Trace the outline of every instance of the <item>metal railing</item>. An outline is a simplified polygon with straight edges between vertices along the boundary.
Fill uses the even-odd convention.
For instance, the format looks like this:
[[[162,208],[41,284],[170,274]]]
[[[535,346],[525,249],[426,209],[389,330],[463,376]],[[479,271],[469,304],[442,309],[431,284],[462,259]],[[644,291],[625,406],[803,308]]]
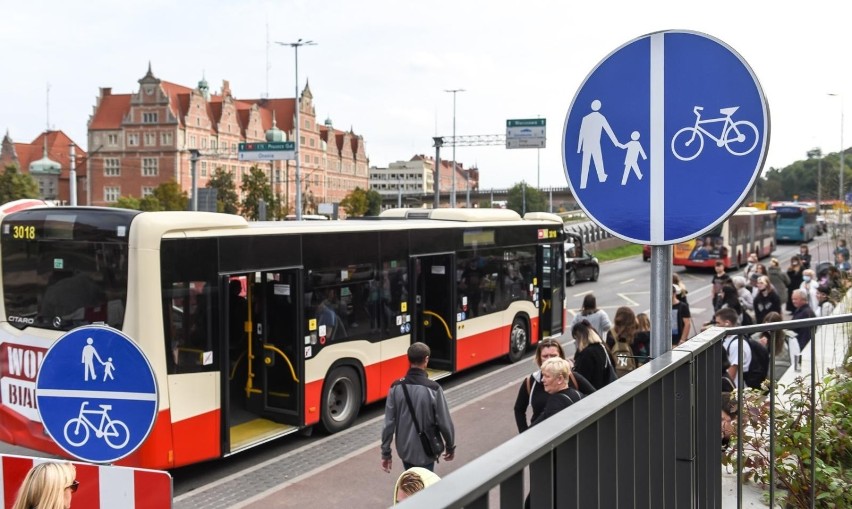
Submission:
[[[440,481],[440,489],[429,489],[399,503],[399,508],[490,508],[492,499],[499,499],[500,508],[522,508],[526,497],[524,469],[529,468],[529,500],[531,509],[570,508],[651,508],[722,507],[721,407],[723,339],[730,335],[744,336],[758,332],[793,328],[789,322],[725,329],[714,327],[700,334],[681,346],[653,360],[561,412],[456,470]],[[852,322],[852,313],[795,322],[795,329]],[[816,355],[811,355],[811,406],[815,400]],[[738,472],[742,472],[742,432],[738,431]],[[742,505],[742,483],[737,475],[737,506]],[[815,442],[811,438],[811,457],[816,457]],[[770,483],[770,498],[774,500],[774,483]],[[769,397],[774,398],[775,390],[770,390]]]

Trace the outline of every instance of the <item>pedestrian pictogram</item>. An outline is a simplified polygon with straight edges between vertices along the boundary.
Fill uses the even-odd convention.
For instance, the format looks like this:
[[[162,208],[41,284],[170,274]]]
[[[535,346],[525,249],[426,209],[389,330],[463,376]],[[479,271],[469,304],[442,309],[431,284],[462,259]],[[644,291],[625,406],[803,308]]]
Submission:
[[[46,353],[36,383],[36,396],[39,414],[47,432],[62,449],[76,458],[97,463],[111,463],[128,455],[142,444],[152,428],[157,412],[157,385],[150,363],[135,343],[121,332],[106,326],[85,326],[71,331],[58,339]]]
[[[618,237],[633,242],[660,245],[678,243],[700,235],[717,225],[735,211],[760,174],[768,147],[769,131],[768,107],[760,85],[748,64],[730,47],[709,35],[686,31],[664,31],[640,37],[615,50],[593,69],[576,93],[566,118],[563,135],[563,159],[568,183],[579,204],[595,222]]]

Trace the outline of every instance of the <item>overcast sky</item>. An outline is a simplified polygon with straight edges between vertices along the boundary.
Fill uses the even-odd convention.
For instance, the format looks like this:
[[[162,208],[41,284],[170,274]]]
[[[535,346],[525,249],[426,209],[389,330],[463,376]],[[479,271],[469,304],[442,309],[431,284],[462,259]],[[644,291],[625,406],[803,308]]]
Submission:
[[[284,1],[162,0],[0,1],[0,47],[4,72],[0,84],[0,128],[19,142],[30,142],[47,126],[46,87],[50,83],[50,128],[63,130],[79,143],[86,144],[86,126],[100,87],[112,87],[115,93],[134,93],[150,62],[157,77],[194,88],[203,74],[215,92],[226,78],[237,98],[294,96],[294,50],[274,45],[274,41],[314,40],[319,45],[299,50],[299,88],[309,79],[319,122],[331,117],[335,127],[363,134],[371,165],[384,166],[420,153],[434,155],[431,137],[453,133],[453,97],[444,89],[466,88],[456,96],[456,133],[460,135],[505,134],[506,119],[546,118],[548,146],[540,151],[540,164],[535,149],[508,150],[503,147],[457,147],[456,160],[481,168],[481,188],[510,186],[523,179],[532,184],[566,186],[561,150],[562,127],[576,90],[597,63],[622,44],[655,30],[684,29],[708,33],[733,47],[751,66],[763,87],[771,112],[771,140],[765,169],[784,166],[804,157],[807,150],[819,145],[826,153],[839,151],[842,102],[847,105],[845,146],[852,144],[852,65],[847,64],[852,44],[847,28],[852,6],[848,1],[771,2],[719,0],[701,3],[683,0],[511,1],[298,0]],[[451,159],[451,150],[445,149],[441,157]],[[827,93],[842,93],[843,101]]]

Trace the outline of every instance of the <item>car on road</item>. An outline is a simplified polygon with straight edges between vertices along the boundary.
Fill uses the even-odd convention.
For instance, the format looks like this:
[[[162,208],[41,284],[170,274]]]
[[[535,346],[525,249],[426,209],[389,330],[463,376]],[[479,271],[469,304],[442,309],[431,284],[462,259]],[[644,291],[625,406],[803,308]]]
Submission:
[[[582,236],[571,232],[566,232],[565,251],[565,260],[566,282],[567,286],[573,286],[579,280],[597,281],[600,273],[600,268],[598,259],[591,254],[583,245]]]
[[[828,231],[827,222],[823,215],[816,215],[817,227],[817,235],[820,235]]]
[[[651,246],[649,245],[643,245],[643,249],[642,254],[643,261],[650,261],[651,255]]]

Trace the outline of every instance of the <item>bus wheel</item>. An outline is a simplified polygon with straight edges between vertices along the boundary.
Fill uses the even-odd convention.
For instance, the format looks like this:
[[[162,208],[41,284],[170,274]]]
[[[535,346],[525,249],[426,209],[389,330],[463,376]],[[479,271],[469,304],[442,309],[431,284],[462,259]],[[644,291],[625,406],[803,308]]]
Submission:
[[[324,383],[321,418],[323,426],[328,433],[335,433],[349,427],[358,415],[361,404],[361,390],[359,377],[352,367],[337,367],[327,377]]]
[[[510,331],[509,344],[509,351],[507,355],[508,360],[510,363],[514,363],[522,359],[527,347],[529,334],[528,333],[525,320],[517,316],[513,321]]]

